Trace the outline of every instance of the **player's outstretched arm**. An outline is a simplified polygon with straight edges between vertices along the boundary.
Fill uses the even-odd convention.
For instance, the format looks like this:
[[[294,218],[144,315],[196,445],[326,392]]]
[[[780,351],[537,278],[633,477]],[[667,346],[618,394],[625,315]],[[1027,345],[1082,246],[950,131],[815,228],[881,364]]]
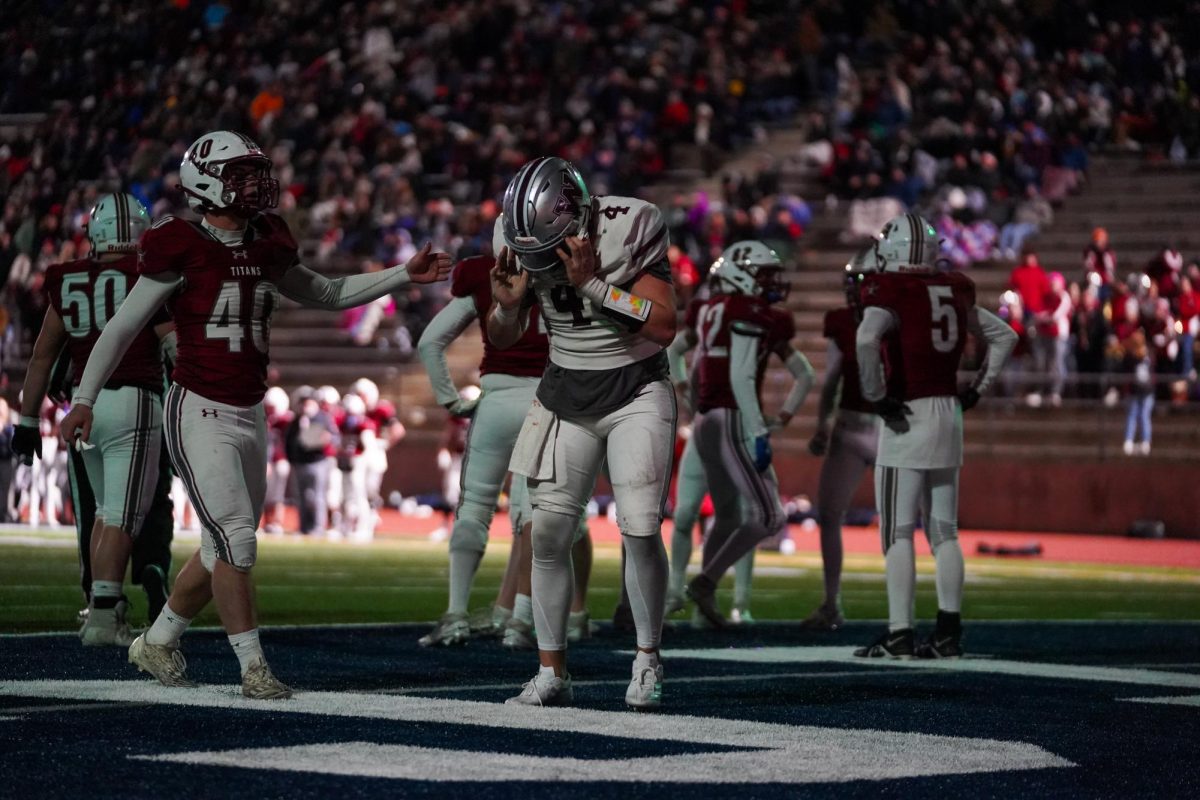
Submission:
[[[114,316],[108,322],[93,348],[72,400],[72,408],[61,424],[61,436],[70,445],[77,439],[87,443],[91,430],[91,406],[133,341],[182,283],[182,277],[173,271],[141,276]]]
[[[985,393],[1000,374],[1018,341],[1018,336],[1006,322],[987,310],[973,307],[968,313],[968,328],[978,338],[987,343],[987,351],[983,365],[972,387],[974,391],[981,395]]]
[[[792,386],[782,405],[778,418],[781,425],[787,425],[801,406],[815,383],[815,372],[810,362],[801,352],[790,345],[785,343],[776,349],[776,353],[781,359],[793,378]]]
[[[529,289],[529,274],[520,268],[514,253],[506,247],[502,247],[497,257],[496,264],[489,273],[494,303],[487,320],[487,336],[492,345],[499,349],[506,349],[516,343],[524,333],[529,323],[529,311],[524,305]]]
[[[68,335],[61,318],[52,306],[47,312],[28,363],[22,394],[19,423],[15,429],[12,445],[14,451],[25,465],[32,465],[34,455],[41,458],[40,410],[49,385],[51,371],[67,341]]]
[[[307,307],[329,310],[343,310],[365,304],[412,283],[429,283],[447,279],[453,264],[448,254],[430,250],[432,246],[428,243],[405,264],[378,272],[329,279],[303,265],[298,264],[288,271],[278,283],[278,288],[283,295]]]
[[[441,405],[454,411],[453,406],[463,402],[452,379],[445,354],[446,348],[478,317],[474,302],[471,297],[455,297],[433,319],[422,333],[418,345],[418,354],[429,377],[436,401]]]

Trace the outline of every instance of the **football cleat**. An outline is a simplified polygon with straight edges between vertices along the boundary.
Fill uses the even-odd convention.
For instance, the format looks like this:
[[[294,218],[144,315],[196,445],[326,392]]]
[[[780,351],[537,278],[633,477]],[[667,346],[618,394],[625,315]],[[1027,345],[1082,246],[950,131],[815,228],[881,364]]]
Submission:
[[[734,625],[751,625],[755,624],[755,620],[748,607],[735,607],[732,609],[729,622]]]
[[[122,599],[114,609],[92,609],[78,633],[83,646],[112,646],[129,647],[135,638],[124,619],[128,604]]]
[[[464,644],[470,639],[471,633],[467,613],[445,613],[429,633],[417,640],[421,647],[441,646],[455,646]]]
[[[665,603],[664,615],[669,616],[678,612],[686,608],[687,604],[687,596],[683,593],[670,592]]]
[[[727,621],[717,605],[715,596],[716,584],[706,576],[702,574],[691,581],[687,587],[687,595],[695,604],[697,609],[714,627],[719,629],[726,626]]]
[[[186,676],[186,661],[177,646],[153,645],[146,642],[144,633],[135,639],[128,649],[128,661],[142,671],[148,672],[164,686],[173,687],[196,687],[195,683]]]
[[[914,631],[910,628],[890,632],[886,632],[869,645],[856,649],[852,655],[863,658],[889,658],[905,660],[913,659],[915,651],[915,642]]]
[[[963,651],[960,638],[953,636],[944,636],[934,633],[918,646],[915,652],[916,657],[922,659],[957,659],[963,657]]]
[[[471,635],[478,638],[498,638],[502,637],[508,621],[511,617],[511,610],[503,609],[498,609],[494,606],[490,606],[484,609],[477,610],[469,615],[468,622]]]
[[[242,679],[242,695],[248,698],[269,700],[290,698],[293,693],[292,689],[277,679],[273,674],[265,660],[259,658],[251,663]]]
[[[570,612],[568,620],[568,625],[567,636],[568,642],[577,642],[591,638],[591,633],[590,615],[586,609],[578,612]]]
[[[505,700],[506,704],[517,704],[535,706],[568,706],[573,704],[573,690],[569,674],[561,678],[543,675],[540,670],[535,676],[523,686],[520,694]]]
[[[800,626],[803,630],[818,631],[834,631],[842,627],[845,623],[845,618],[838,608],[830,609],[823,605],[817,608],[801,621]]]
[[[527,622],[514,618],[509,620],[500,643],[504,648],[512,650],[531,650],[536,649],[537,645],[532,626]]]
[[[636,710],[644,710],[657,708],[661,705],[663,674],[663,667],[655,657],[653,665],[649,659],[642,659],[643,654],[639,653],[633,664],[633,675],[625,696],[625,703]]]

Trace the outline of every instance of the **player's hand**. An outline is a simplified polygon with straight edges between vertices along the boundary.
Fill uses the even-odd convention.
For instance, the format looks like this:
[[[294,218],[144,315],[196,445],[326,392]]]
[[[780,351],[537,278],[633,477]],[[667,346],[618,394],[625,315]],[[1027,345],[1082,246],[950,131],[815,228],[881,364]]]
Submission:
[[[466,418],[472,417],[475,411],[479,401],[478,397],[470,399],[459,398],[443,406],[455,417]]]
[[[820,457],[825,455],[828,449],[829,437],[829,433],[826,428],[821,427],[816,430],[808,445],[808,449],[812,455]]]
[[[770,443],[769,434],[764,433],[754,438],[754,466],[759,473],[766,471],[771,466],[773,455],[772,449]]]
[[[520,269],[515,254],[507,247],[503,247],[498,255],[496,264],[490,272],[493,299],[499,305],[507,309],[513,309],[519,306],[524,299],[528,289],[528,273]]]
[[[877,413],[881,416],[889,429],[896,433],[907,433],[910,429],[910,425],[906,417],[912,413],[908,405],[895,398],[885,397],[876,404]]]
[[[980,393],[974,387],[970,387],[963,390],[959,395],[961,406],[964,412],[969,411],[977,405],[981,397]]]
[[[431,243],[427,242],[405,265],[410,279],[413,283],[423,284],[446,280],[450,274],[453,264],[452,260],[449,254],[442,252],[433,252]]]
[[[568,237],[564,240],[565,248],[561,247],[555,251],[565,266],[568,279],[572,285],[577,288],[582,286],[595,276],[598,268],[598,261],[597,254],[591,242],[577,237]]]
[[[14,453],[19,457],[20,463],[30,467],[33,463],[35,456],[42,459],[42,440],[39,425],[35,424],[28,424],[23,421],[14,430],[11,446]]]
[[[90,439],[93,423],[93,412],[90,406],[79,404],[75,404],[63,419],[60,426],[60,436],[68,447],[78,447],[77,442],[87,443]]]

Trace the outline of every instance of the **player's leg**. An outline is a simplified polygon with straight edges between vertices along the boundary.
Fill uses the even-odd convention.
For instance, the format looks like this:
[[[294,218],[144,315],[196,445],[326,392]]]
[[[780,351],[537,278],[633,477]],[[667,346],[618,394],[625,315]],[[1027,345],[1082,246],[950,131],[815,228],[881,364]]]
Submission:
[[[570,615],[568,621],[568,640],[574,642],[591,637],[590,616],[587,605],[587,599],[593,561],[593,543],[586,522],[586,514],[579,519],[572,551],[572,558],[574,581],[574,589]]]
[[[569,704],[573,699],[566,664],[567,628],[573,592],[571,552],[580,515],[585,511],[586,503],[604,455],[604,440],[597,432],[594,422],[585,423],[558,418],[536,403],[531,408],[514,449],[513,468],[523,473],[538,474],[540,465],[549,461],[553,466],[545,480],[528,480],[533,508],[531,588],[540,667],[538,674],[509,702],[534,705]]]
[[[91,561],[92,531],[95,520],[96,501],[91,486],[88,480],[82,454],[73,448],[68,448],[68,466],[78,543],[81,588],[85,596],[85,605],[90,607],[92,575]],[[81,622],[86,620],[86,609],[80,612]]]
[[[687,578],[687,568],[693,549],[692,536],[704,497],[708,491],[704,469],[693,433],[685,445],[679,465],[671,542],[669,587],[666,613],[671,614],[685,607],[686,601],[684,590]]]
[[[632,670],[632,679],[626,693],[626,704],[636,708],[651,708],[660,705],[663,670],[659,657],[669,569],[666,551],[662,542],[661,527],[672,467],[677,417],[675,392],[669,383],[662,381],[647,385],[624,407],[607,416],[607,461],[625,553],[624,577],[637,637],[637,647]]]
[[[755,622],[750,612],[750,604],[756,548],[750,548],[734,565],[734,601],[730,619],[735,624],[746,624]]]
[[[531,534],[533,513],[526,477],[513,473],[510,484],[509,505],[513,536],[507,573],[512,572],[511,595],[498,596],[493,620],[499,627],[499,633],[503,646],[510,649],[536,649],[536,641],[533,636],[533,618],[531,586],[532,554]],[[505,591],[502,584],[501,595]]]
[[[153,623],[166,603],[169,590],[169,580],[171,564],[171,548],[174,530],[173,508],[170,494],[173,476],[165,441],[160,439],[160,455],[156,469],[157,478],[151,503],[140,533],[134,540],[131,558],[133,583],[140,583],[147,598],[148,608],[148,622]]]
[[[918,656],[932,658],[953,658],[961,656],[961,611],[965,573],[964,558],[959,540],[957,519],[958,501],[959,467],[927,471],[922,503],[926,534],[936,562],[936,585],[938,601],[938,614],[935,632],[917,651]]]
[[[724,620],[712,599],[717,585],[724,574],[736,561],[785,524],[786,517],[779,498],[778,482],[772,467],[760,472],[755,466],[748,449],[751,438],[745,428],[739,412],[720,409],[704,415],[707,441],[702,457],[708,455],[719,459],[729,484],[724,490],[734,489],[740,501],[741,522],[726,535],[727,527],[714,528],[704,546],[701,574],[688,587],[700,611],[715,625],[723,624]],[[710,492],[717,504],[715,476],[709,473]]]
[[[915,553],[913,539],[921,503],[925,476],[923,471],[887,466],[877,466],[875,477],[876,500],[879,510],[881,544],[884,553],[889,614],[888,631],[873,643],[854,651],[855,656],[870,657],[912,658],[914,651]]]

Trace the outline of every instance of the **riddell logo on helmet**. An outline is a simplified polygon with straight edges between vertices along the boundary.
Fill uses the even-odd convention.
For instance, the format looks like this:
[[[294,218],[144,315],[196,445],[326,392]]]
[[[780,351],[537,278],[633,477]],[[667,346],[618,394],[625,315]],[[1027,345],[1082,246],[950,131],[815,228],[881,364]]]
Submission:
[[[515,244],[524,245],[536,245],[541,243],[537,238],[532,236],[515,236],[513,240]]]

